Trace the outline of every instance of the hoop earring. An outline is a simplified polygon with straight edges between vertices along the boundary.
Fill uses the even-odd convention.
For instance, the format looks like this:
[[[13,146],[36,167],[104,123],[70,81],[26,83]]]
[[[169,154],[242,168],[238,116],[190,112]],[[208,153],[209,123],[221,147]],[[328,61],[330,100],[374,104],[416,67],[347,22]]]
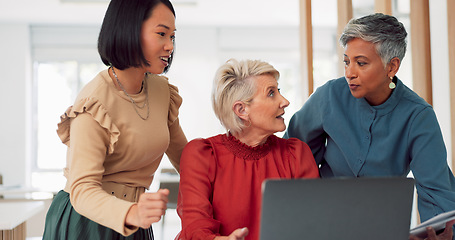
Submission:
[[[389,88],[391,89],[395,89],[396,87],[396,85],[393,81],[393,77],[390,77],[391,82],[389,84]]]

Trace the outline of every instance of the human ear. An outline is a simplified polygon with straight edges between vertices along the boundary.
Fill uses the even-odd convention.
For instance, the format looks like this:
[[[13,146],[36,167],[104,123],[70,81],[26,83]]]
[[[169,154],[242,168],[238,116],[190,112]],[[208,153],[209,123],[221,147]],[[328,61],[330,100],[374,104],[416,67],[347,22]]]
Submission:
[[[387,66],[388,76],[391,77],[395,76],[399,69],[401,61],[400,60],[398,57],[393,57],[389,62]]]
[[[232,109],[237,116],[241,119],[247,121],[248,121],[249,118],[247,110],[247,106],[244,102],[240,101],[236,101],[233,105]]]

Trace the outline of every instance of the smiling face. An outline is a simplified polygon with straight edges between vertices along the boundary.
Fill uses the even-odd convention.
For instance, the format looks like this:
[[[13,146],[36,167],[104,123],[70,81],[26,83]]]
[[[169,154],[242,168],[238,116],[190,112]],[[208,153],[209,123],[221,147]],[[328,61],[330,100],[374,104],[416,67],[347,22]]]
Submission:
[[[252,77],[251,81],[255,81],[256,87],[256,92],[252,100],[245,108],[251,125],[247,128],[250,134],[258,136],[272,135],[276,132],[284,131],[286,127],[284,121],[283,116],[285,112],[284,109],[289,105],[289,101],[280,94],[277,81],[273,76],[269,74]]]
[[[372,105],[379,105],[385,102],[391,94],[392,90],[388,86],[391,81],[389,75],[394,76],[394,73],[392,73],[390,63],[385,68],[384,66],[379,55],[378,55],[374,44],[358,38],[349,41],[346,46],[344,55],[345,71],[345,77],[349,86],[352,95],[356,98],[364,98]]]
[[[162,3],[160,3],[153,9],[150,17],[143,22],[141,30],[141,42],[142,50],[146,59],[150,65],[149,67],[145,67],[147,71],[156,74],[161,74],[166,66],[168,65],[168,60],[174,48],[175,29],[175,17],[170,9]]]

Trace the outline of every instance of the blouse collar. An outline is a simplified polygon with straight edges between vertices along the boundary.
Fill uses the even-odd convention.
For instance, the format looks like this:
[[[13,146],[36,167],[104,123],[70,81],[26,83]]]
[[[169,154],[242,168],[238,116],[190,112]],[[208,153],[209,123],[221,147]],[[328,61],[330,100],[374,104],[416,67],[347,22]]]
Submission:
[[[242,158],[246,160],[257,160],[262,158],[269,153],[275,143],[276,136],[273,135],[269,136],[264,144],[254,147],[249,146],[243,143],[236,138],[231,134],[224,134],[223,137],[223,144],[237,157]]]

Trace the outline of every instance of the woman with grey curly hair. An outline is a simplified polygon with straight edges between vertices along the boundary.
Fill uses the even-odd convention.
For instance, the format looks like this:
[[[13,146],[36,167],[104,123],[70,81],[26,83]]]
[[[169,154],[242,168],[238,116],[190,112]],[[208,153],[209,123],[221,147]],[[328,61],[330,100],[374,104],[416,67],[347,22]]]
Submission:
[[[299,138],[310,146],[322,177],[337,177],[400,176],[405,177],[412,171],[416,184],[420,217],[422,222],[438,214],[455,209],[455,179],[447,163],[447,153],[440,128],[432,106],[410,89],[396,76],[406,51],[406,30],[402,23],[392,16],[377,13],[350,20],[340,38],[340,42],[344,49],[345,76],[328,82],[316,90],[300,110],[293,115],[285,136]],[[452,239],[452,222],[448,222],[445,231],[437,236],[433,228],[427,231],[429,239]],[[420,239],[415,236],[411,236],[412,239]]]
[[[268,178],[318,178],[319,174],[310,149],[305,143],[297,139],[284,139],[276,137],[274,133],[284,131],[286,127],[282,116],[289,103],[279,92],[278,84],[279,72],[270,64],[257,60],[249,60],[239,61],[232,59],[220,67],[215,76],[212,98],[214,112],[228,132],[205,139],[197,139],[190,141],[184,149],[180,162],[181,170],[177,211],[182,221],[182,230],[176,239],[239,239],[259,240],[261,188],[262,181]]]

